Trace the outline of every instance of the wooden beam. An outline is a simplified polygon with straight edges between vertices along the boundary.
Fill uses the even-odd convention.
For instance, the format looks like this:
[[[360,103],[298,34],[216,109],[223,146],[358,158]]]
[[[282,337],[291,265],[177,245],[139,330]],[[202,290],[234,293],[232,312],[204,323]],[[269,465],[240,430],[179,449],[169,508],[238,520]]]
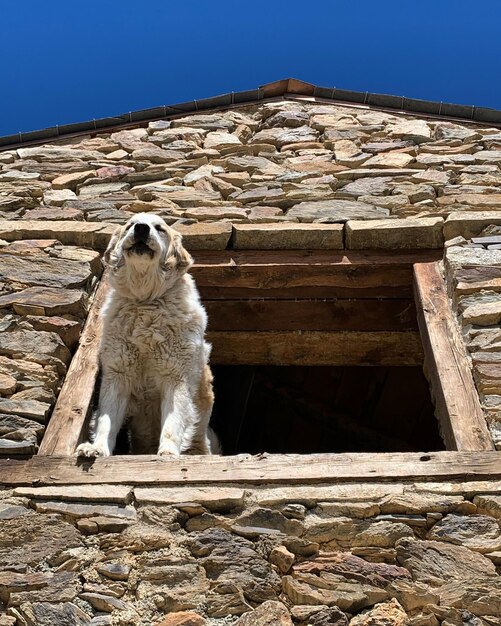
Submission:
[[[56,404],[39,449],[38,455],[59,455],[72,454],[78,444],[91,407],[92,397],[99,368],[98,355],[102,330],[101,310],[108,291],[108,271],[106,270],[97,289],[85,326],[80,339],[79,346],[73,358],[67,373]]]
[[[324,454],[302,455],[241,455],[232,457],[208,456],[195,457],[121,456],[82,460],[74,457],[50,457],[36,456],[26,461],[0,460],[0,473],[3,485],[38,485],[89,484],[170,485],[227,483],[271,485],[285,483],[289,484],[397,481],[420,481],[501,480],[501,452],[490,451],[482,454],[465,452]]]
[[[208,315],[210,331],[265,331],[274,330],[333,331],[366,331],[417,330],[416,312],[413,300],[405,299],[370,300],[360,299],[337,299],[333,300],[281,300],[275,301],[247,300],[203,301]]]
[[[474,383],[464,344],[446,292],[446,288],[437,263],[422,263],[414,265],[414,281],[417,315],[424,348],[426,370],[429,376],[432,394],[436,404],[436,412],[447,449],[463,451],[478,451],[493,450],[494,448]]]
[[[213,345],[211,363],[228,365],[232,364],[265,365],[296,365],[311,366],[315,365],[352,366],[378,365],[387,366],[411,366],[422,365],[423,355],[419,332],[326,332],[306,331],[230,332],[208,332],[208,339]]]
[[[197,261],[191,271],[200,289],[208,288],[271,289],[324,287],[348,289],[352,290],[381,289],[410,286],[412,282],[412,265],[417,262],[433,261],[439,259],[439,250],[425,250],[421,252],[411,251],[386,252],[372,251],[368,252],[360,251],[227,251],[202,252],[195,255]]]

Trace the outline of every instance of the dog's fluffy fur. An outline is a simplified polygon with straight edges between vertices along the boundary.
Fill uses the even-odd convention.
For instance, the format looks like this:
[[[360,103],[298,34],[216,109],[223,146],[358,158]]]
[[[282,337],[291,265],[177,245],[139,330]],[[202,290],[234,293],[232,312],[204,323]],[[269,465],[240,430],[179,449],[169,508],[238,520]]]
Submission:
[[[211,448],[208,433],[208,425],[213,403],[212,377],[208,362],[210,346],[204,339],[207,317],[192,277],[186,273],[194,261],[182,245],[182,236],[154,214],[138,214],[129,220],[110,243],[105,258],[111,268],[111,289],[102,312],[104,320],[100,357],[102,377],[93,441],[79,445],[76,453],[81,456],[106,456],[113,453],[117,435],[125,419],[129,421],[132,453],[157,453],[161,455],[210,454]]]

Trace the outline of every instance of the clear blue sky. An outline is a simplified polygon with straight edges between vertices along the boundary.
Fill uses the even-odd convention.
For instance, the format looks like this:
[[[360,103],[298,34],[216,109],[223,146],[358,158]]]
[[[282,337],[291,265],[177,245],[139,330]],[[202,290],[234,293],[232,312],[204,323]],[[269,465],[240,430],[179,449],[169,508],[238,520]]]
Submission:
[[[493,0],[311,0],[210,0],[134,0],[3,0],[0,9],[0,135],[36,129],[251,88],[282,78],[295,77],[318,85],[501,108],[501,0]]]

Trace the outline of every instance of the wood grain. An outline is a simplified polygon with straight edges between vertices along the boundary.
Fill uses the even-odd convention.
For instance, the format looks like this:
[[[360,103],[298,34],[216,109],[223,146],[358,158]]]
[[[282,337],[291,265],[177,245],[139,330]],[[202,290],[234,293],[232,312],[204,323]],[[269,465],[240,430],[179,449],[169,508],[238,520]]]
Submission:
[[[240,332],[208,332],[208,339],[213,345],[211,363],[223,365],[300,365],[363,366],[367,365],[406,366],[422,365],[423,355],[419,332],[334,332],[298,331]]]
[[[416,312],[413,300],[403,299],[385,300],[338,299],[334,300],[286,300],[270,301],[248,300],[203,301],[208,315],[210,331],[265,331],[272,330],[337,331],[366,331],[417,330]]]
[[[499,480],[501,476],[501,452],[487,451],[480,455],[476,452],[384,453],[289,455],[242,455],[231,457],[195,457],[121,456],[84,460],[73,457],[55,457],[36,456],[24,461],[0,460],[0,473],[3,485],[37,485],[92,484],[166,485],[227,483],[267,485],[288,484],[399,481],[420,481]]]
[[[58,455],[72,454],[78,444],[91,407],[92,397],[99,368],[98,355],[102,329],[101,309],[108,291],[108,271],[106,270],[97,289],[84,329],[81,336],[79,346],[70,365],[49,423],[39,449],[38,455]]]
[[[436,412],[447,449],[463,451],[486,451],[494,448],[474,383],[465,347],[450,305],[445,286],[437,263],[422,263],[414,265],[414,280],[417,316],[423,342],[426,368],[429,376],[432,394],[436,404]]]

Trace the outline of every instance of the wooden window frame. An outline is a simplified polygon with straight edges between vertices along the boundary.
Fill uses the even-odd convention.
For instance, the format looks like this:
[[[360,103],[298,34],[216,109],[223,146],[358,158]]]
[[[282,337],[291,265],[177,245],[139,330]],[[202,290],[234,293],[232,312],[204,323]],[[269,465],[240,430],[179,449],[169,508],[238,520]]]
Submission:
[[[307,332],[268,330],[253,335],[255,345],[250,358],[248,351],[243,362],[274,364],[333,365],[415,365],[424,361],[436,407],[436,415],[448,451],[428,453],[342,453],[302,455],[249,455],[202,457],[117,456],[93,459],[78,459],[72,454],[85,433],[98,371],[98,353],[101,331],[100,310],[109,288],[106,271],[97,289],[86,324],[37,455],[27,460],[0,460],[0,472],[3,484],[80,484],[119,483],[153,485],[233,482],[244,484],[303,483],[336,481],[493,479],[501,477],[501,453],[495,451],[477,394],[466,352],[439,268],[440,250],[402,251],[275,251],[200,251],[192,272],[205,299],[215,302],[231,295],[236,309],[252,295],[252,301],[266,303],[268,299],[325,297],[326,290],[334,298],[396,299],[403,296],[415,299],[419,331],[316,330]],[[249,333],[242,329],[225,331],[223,326],[209,333],[209,338],[215,345],[218,363],[234,363],[244,344],[248,347]],[[310,358],[305,361],[303,351],[306,347]],[[290,349],[299,342],[300,350]],[[345,356],[349,347],[350,360]]]

